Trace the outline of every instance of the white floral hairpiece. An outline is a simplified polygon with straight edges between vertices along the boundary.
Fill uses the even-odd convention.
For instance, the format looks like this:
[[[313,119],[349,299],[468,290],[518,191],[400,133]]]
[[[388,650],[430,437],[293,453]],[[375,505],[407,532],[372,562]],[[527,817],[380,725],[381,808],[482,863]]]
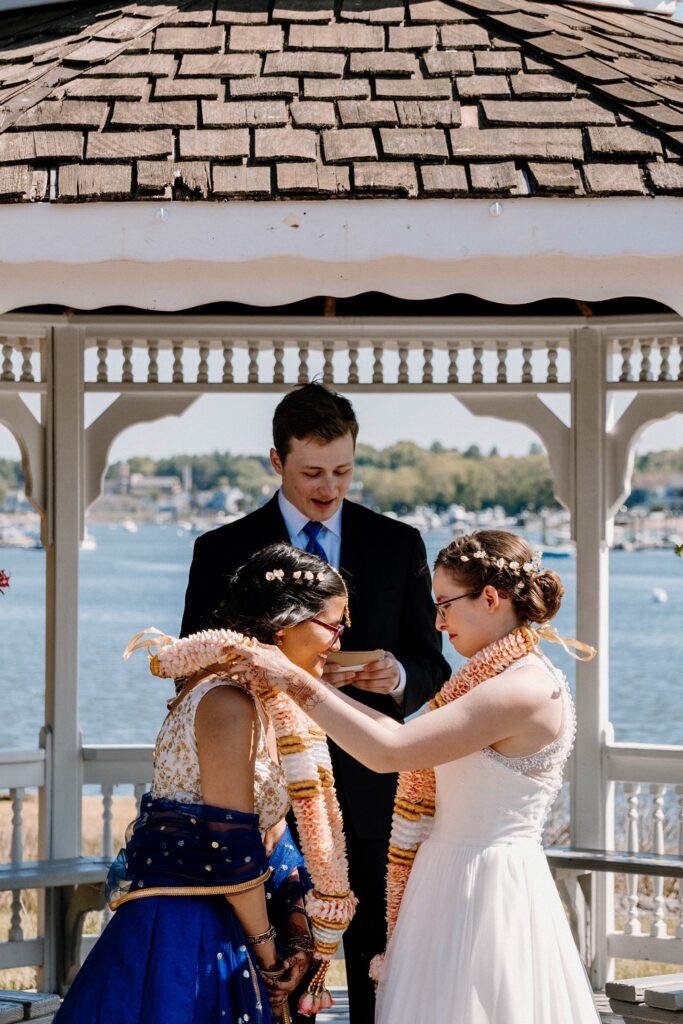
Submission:
[[[532,560],[521,563],[516,560],[509,560],[503,557],[493,557],[482,547],[478,547],[471,555],[461,554],[458,559],[464,563],[469,562],[471,557],[498,569],[508,569],[515,575],[534,575],[542,570],[542,551],[536,550],[533,554]]]
[[[315,575],[311,570],[303,572],[300,570],[292,571],[292,579],[298,581],[302,579],[308,582],[314,581],[323,582],[325,578],[325,574],[322,570]],[[270,582],[274,581],[283,582],[285,578],[285,573],[283,569],[266,570],[265,579]]]

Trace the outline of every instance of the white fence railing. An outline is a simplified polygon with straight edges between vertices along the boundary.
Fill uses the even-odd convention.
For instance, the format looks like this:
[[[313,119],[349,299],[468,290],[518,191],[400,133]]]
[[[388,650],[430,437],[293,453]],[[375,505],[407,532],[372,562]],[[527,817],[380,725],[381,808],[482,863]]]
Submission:
[[[622,849],[683,854],[683,747],[614,743],[605,748],[608,776],[617,786],[617,835]],[[626,876],[622,888],[623,897],[617,901],[619,929],[614,923],[608,926],[608,954],[613,957],[683,964],[683,884],[669,880]],[[152,767],[152,746],[84,746],[83,751],[83,780],[86,800],[101,795],[100,828],[95,852],[113,858],[119,838],[114,827],[114,804],[117,799],[127,797],[126,809],[134,816],[133,794],[137,804],[149,785]],[[17,864],[36,855],[32,849],[28,858],[24,824],[24,810],[27,799],[35,802],[35,794],[45,783],[46,758],[44,750],[29,751],[0,751],[0,792],[6,793],[11,803],[9,841],[5,845],[8,860]],[[7,934],[0,943],[0,968],[42,965],[44,954],[42,937],[25,937],[23,922],[26,905],[21,893],[9,893]],[[86,936],[85,949],[93,943],[95,935]]]

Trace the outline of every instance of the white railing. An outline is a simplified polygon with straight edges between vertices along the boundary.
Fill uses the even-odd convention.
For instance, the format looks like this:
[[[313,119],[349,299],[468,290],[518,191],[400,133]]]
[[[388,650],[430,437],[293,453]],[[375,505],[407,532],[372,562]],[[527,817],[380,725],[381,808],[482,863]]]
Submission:
[[[616,784],[616,831],[620,848],[633,852],[669,853],[683,857],[683,746],[654,747],[644,744],[613,743],[605,751],[608,778]],[[664,878],[627,875],[625,879],[625,897],[617,911],[623,925],[620,930],[608,928],[608,955],[612,957],[683,964],[683,880],[672,881]]]

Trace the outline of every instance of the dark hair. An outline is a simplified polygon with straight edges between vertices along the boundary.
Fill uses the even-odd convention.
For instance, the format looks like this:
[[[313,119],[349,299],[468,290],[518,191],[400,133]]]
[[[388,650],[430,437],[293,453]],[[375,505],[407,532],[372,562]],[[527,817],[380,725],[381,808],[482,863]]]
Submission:
[[[479,593],[489,584],[509,598],[521,623],[544,623],[553,618],[559,610],[564,592],[564,587],[558,574],[541,566],[530,568],[535,562],[533,550],[524,539],[510,531],[482,530],[456,539],[438,553],[434,568],[442,568],[473,592]]]
[[[217,625],[247,634],[265,643],[272,643],[276,631],[298,624],[321,613],[329,598],[347,595],[345,585],[338,572],[321,559],[284,542],[277,542],[257,551],[229,577],[226,596],[217,611]]]
[[[276,407],[273,418],[273,444],[283,464],[290,449],[291,438],[301,439],[313,437],[322,442],[328,443],[350,433],[355,444],[359,428],[352,405],[347,399],[319,383],[312,382],[301,386],[289,392]]]

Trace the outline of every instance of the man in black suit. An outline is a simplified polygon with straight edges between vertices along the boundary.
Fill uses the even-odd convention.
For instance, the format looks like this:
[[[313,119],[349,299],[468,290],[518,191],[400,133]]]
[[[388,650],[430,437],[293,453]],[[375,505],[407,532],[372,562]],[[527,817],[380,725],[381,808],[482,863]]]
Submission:
[[[274,446],[269,457],[282,482],[280,490],[268,503],[242,519],[201,536],[195,543],[182,625],[182,636],[214,625],[213,613],[222,600],[226,577],[253,552],[275,541],[285,540],[314,553],[339,568],[348,583],[351,624],[342,637],[342,647],[351,650],[384,650],[384,657],[359,671],[328,665],[324,678],[335,686],[348,686],[350,695],[398,720],[412,713],[435,694],[450,673],[437,631],[425,547],[417,530],[344,499],[351,482],[358,425],[350,402],[319,384],[307,384],[291,392],[278,404],[273,421]],[[338,795],[344,819],[352,888],[359,899],[358,911],[344,939],[349,995],[351,1024],[374,1024],[374,989],[368,977],[369,960],[385,946],[385,878],[396,776],[375,774],[330,743]]]

